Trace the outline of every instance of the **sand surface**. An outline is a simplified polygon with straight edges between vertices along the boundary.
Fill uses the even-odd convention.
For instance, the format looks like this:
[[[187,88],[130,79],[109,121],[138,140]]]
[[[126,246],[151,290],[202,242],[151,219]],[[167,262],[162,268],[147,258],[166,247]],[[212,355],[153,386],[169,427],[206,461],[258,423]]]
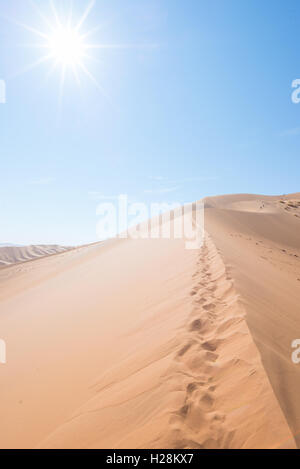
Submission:
[[[43,257],[57,254],[68,250],[71,248],[54,245],[43,245],[21,246],[4,246],[0,245],[0,268],[29,261]]]
[[[293,448],[299,445],[300,407],[297,391],[300,387],[300,366],[291,362],[291,341],[299,337],[300,269],[300,194],[274,197],[239,195],[205,199],[205,241],[200,250],[186,250],[184,240],[115,240],[76,249],[52,256],[0,269],[0,336],[7,344],[7,363],[0,366],[1,387],[0,392],[0,448]]]

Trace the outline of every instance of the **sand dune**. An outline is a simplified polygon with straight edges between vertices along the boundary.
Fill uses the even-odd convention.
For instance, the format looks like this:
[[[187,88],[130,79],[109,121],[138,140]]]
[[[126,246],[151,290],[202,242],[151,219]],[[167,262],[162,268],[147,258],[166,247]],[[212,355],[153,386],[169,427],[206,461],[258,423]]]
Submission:
[[[276,396],[298,445],[300,445],[300,406],[298,396],[300,385],[300,367],[291,362],[291,342],[299,337],[300,273],[300,193],[281,197],[238,196],[207,199],[206,227],[221,252],[230,274],[235,279],[235,288],[239,293],[242,304],[247,314],[247,323],[261,357],[264,368]],[[243,211],[242,206],[246,204],[249,210]]]
[[[14,264],[30,261],[38,258],[48,256],[67,251],[67,250],[71,248],[54,245],[38,245],[26,246],[0,245],[0,266],[8,266]]]
[[[299,445],[300,411],[297,396],[299,368],[291,362],[291,341],[297,338],[298,306],[300,299],[300,194],[279,197],[267,197],[247,195],[226,196],[205,199],[205,245],[199,250],[185,250],[184,240],[116,240],[76,249],[57,255],[0,270],[0,332],[7,345],[7,364],[0,367],[2,385],[0,392],[0,448],[90,448],[293,448]]]

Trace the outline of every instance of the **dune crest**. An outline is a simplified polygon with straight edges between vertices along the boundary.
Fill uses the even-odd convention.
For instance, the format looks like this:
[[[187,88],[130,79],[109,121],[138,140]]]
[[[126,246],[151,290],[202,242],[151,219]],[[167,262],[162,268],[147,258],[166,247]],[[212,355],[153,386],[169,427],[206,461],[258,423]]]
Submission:
[[[192,287],[186,299],[189,306],[184,322],[166,342],[153,349],[151,360],[131,356],[99,379],[94,388],[95,396],[73,414],[72,418],[64,424],[42,443],[41,447],[52,448],[70,447],[75,448],[83,444],[88,448],[193,448],[197,449],[222,448],[235,448],[294,447],[293,439],[269,384],[245,320],[245,313],[222,260],[210,238],[206,236],[205,244],[196,259],[196,264],[192,279]],[[167,322],[173,318],[168,314]]]
[[[0,408],[2,419],[0,430],[0,446],[4,448],[22,447],[59,448],[295,448],[300,414],[297,401],[298,369],[290,360],[290,341],[297,332],[297,303],[300,299],[299,290],[300,266],[298,257],[299,243],[298,194],[284,197],[271,197],[240,195],[205,199],[205,242],[200,250],[185,250],[184,240],[116,240],[75,249],[65,253],[5,269],[0,274],[0,331],[7,344],[8,362],[0,371],[5,386],[0,393]]]

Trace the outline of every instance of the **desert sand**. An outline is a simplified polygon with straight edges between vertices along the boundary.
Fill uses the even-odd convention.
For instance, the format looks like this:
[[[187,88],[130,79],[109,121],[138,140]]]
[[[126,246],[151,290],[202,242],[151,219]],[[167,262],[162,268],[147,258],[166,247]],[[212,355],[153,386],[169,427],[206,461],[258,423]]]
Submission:
[[[0,245],[0,266],[7,266],[32,260],[47,256],[53,255],[59,253],[64,252],[70,249],[69,247],[65,247],[56,245],[42,245],[20,246],[4,246]]]
[[[297,392],[300,387],[300,365],[293,364],[291,342],[300,337],[299,317],[300,287],[300,194],[275,197],[240,195],[205,198],[205,240],[201,250],[185,250],[184,240],[166,239],[139,240],[119,239],[83,247],[0,269],[0,336],[7,344],[7,363],[0,366],[1,385],[0,394],[0,448],[295,448],[300,445],[300,405]]]

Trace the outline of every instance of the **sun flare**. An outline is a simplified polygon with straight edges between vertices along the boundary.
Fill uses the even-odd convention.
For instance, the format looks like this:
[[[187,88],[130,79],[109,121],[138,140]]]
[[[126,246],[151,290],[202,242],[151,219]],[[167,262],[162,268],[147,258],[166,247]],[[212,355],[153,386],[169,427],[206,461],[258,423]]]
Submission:
[[[48,45],[50,54],[52,58],[64,66],[73,65],[71,66],[76,66],[80,64],[84,58],[85,48],[84,39],[78,32],[75,28],[61,26],[61,27],[54,31],[54,32],[49,38]]]
[[[49,0],[42,5],[37,3],[36,0],[29,0],[37,15],[42,21],[42,26],[37,28],[17,21],[12,21],[17,25],[23,28],[35,36],[37,40],[33,43],[21,44],[21,46],[43,51],[38,59],[16,74],[18,75],[27,72],[50,61],[50,66],[47,78],[53,72],[58,70],[60,74],[59,95],[59,105],[61,104],[66,78],[72,76],[76,80],[77,85],[81,85],[81,80],[83,76],[89,79],[107,99],[107,95],[91,71],[91,61],[100,62],[98,57],[94,57],[93,52],[106,49],[118,49],[133,48],[156,47],[156,45],[124,44],[107,44],[90,42],[90,38],[99,30],[101,25],[87,30],[86,27],[87,19],[90,15],[96,3],[96,0],[85,0],[86,4],[85,9],[78,16],[78,11],[82,6],[83,0],[78,1],[76,10],[74,0],[64,3],[60,0],[60,8],[58,8],[55,0]],[[67,8],[61,8],[64,4]]]
[[[47,76],[55,70],[60,70],[59,100],[62,101],[63,90],[67,74],[72,74],[78,85],[81,85],[81,75],[87,77],[102,93],[103,91],[97,80],[89,69],[89,62],[96,59],[89,52],[99,49],[112,47],[109,45],[102,45],[98,43],[90,43],[88,38],[98,31],[99,27],[89,30],[83,30],[87,19],[95,5],[95,0],[90,0],[81,15],[76,18],[76,13],[71,5],[69,11],[65,10],[64,14],[60,16],[54,0],[49,0],[50,11],[50,15],[45,14],[41,6],[32,1],[31,4],[43,22],[43,28],[35,28],[29,25],[17,22],[14,22],[34,35],[39,40],[32,44],[23,44],[24,47],[29,47],[43,51],[39,59],[25,68],[19,73],[24,73],[37,67],[47,62],[52,62]]]

